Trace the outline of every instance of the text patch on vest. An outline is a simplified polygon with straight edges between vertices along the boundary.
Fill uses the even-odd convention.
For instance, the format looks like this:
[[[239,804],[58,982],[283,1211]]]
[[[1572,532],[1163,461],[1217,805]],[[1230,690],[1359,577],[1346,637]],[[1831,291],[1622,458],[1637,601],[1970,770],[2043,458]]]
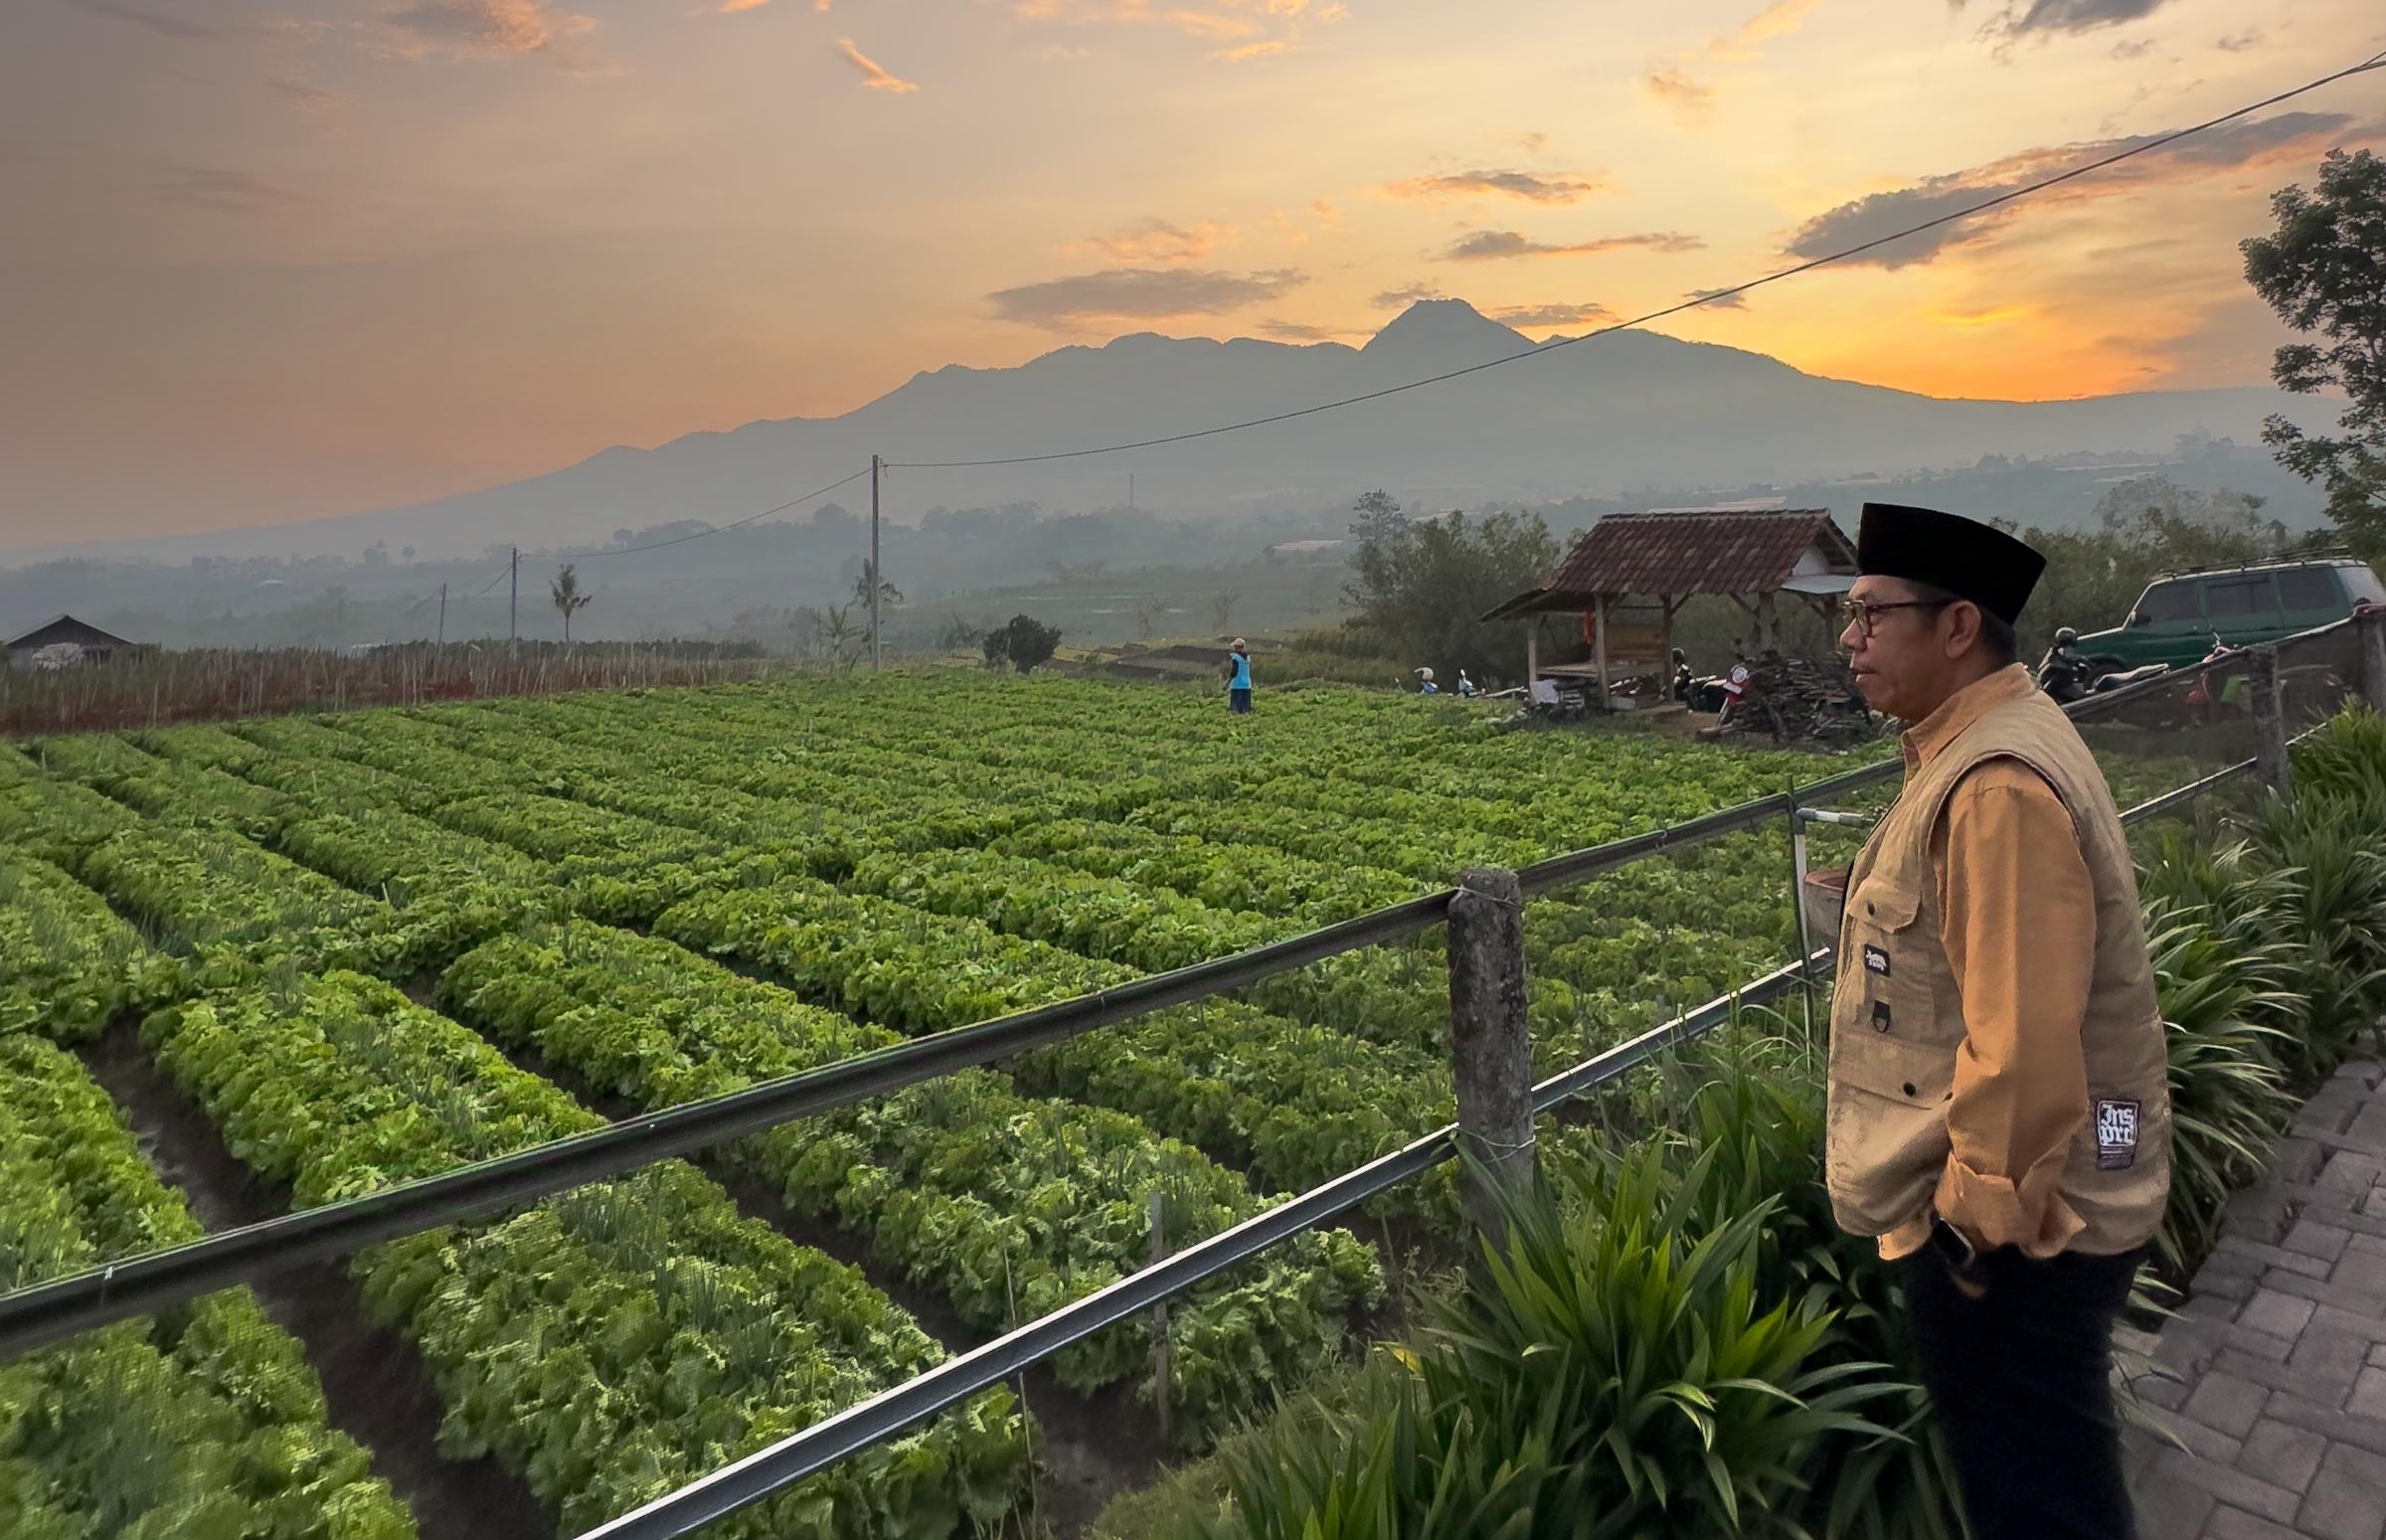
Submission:
[[[1877,945],[1868,943],[1863,946],[1863,959],[1866,970],[1883,977],[1891,976],[1891,963],[1890,956],[1886,949]]]
[[[2095,1104],[2095,1125],[2097,1141],[2097,1165],[2100,1170],[2128,1169],[2133,1165],[2139,1136],[2140,1105],[2136,1100],[2099,1098]]]

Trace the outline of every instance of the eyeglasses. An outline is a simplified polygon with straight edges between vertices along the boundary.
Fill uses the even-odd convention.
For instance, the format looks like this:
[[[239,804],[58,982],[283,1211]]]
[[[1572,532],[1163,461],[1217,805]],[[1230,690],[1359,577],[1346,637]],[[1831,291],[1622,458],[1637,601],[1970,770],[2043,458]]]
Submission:
[[[1842,601],[1840,611],[1843,619],[1857,628],[1860,635],[1868,639],[1873,635],[1878,616],[1884,612],[1912,608],[1940,609],[1957,600],[1951,599],[1889,601],[1885,602],[1849,598]]]

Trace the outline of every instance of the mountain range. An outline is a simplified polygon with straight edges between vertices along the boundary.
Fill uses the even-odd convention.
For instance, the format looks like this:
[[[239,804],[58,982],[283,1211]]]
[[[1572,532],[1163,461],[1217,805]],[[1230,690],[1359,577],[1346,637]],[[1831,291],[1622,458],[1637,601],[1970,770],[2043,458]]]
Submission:
[[[1621,494],[1637,488],[1725,488],[1970,464],[1984,454],[2039,456],[2085,450],[2164,451],[2193,431],[2251,441],[2268,413],[2321,423],[2328,404],[2261,388],[2147,392],[2031,403],[1943,399],[1807,374],[1763,354],[1636,331],[1537,344],[1455,298],[1418,301],[1362,346],[1128,335],[1099,347],[1067,346],[1010,369],[938,368],[840,418],[758,421],[728,431],[690,433],[649,449],[617,446],[548,474],[424,504],[278,527],[115,544],[108,554],[175,560],[188,555],[350,554],[375,542],[458,557],[508,543],[534,549],[605,541],[613,531],[693,518],[718,525],[749,516],[887,456],[887,516],[908,524],[928,509],[1034,502],[1055,510],[1124,505],[1132,473],[1136,505],[1191,517],[1223,510],[1338,506],[1374,486],[1426,507]],[[1436,374],[1513,358],[1501,368],[1265,427],[1118,453],[960,469],[902,468],[907,461],[1002,459],[1167,436],[1399,387]],[[835,494],[856,512],[867,508],[866,482]]]

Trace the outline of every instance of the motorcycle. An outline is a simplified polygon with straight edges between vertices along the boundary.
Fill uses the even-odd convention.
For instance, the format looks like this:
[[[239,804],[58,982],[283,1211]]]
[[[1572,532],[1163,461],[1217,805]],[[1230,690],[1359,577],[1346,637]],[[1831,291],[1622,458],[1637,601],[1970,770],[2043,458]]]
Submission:
[[[2086,698],[2098,685],[2098,666],[2077,649],[2077,633],[2066,628],[2058,633],[2054,645],[2041,661],[2036,676],[2037,685],[2059,704],[2067,705]]]

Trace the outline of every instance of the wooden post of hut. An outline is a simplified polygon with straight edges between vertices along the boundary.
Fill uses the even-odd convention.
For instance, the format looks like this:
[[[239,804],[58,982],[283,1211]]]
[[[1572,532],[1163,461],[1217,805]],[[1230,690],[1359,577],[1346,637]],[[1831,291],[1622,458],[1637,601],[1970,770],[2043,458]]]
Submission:
[[[1596,614],[1596,629],[1595,648],[1600,708],[1607,709],[1612,693],[1608,657],[1608,644],[1609,640],[1607,596],[1603,594],[1595,597]]]

